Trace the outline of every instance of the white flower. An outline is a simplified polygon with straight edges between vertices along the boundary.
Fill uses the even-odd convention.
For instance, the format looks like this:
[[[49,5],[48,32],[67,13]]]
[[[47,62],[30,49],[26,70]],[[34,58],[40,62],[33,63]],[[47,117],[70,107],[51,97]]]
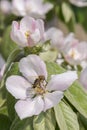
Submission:
[[[59,50],[61,50],[63,48],[64,44],[63,45],[64,41],[64,36],[62,31],[54,27],[50,28],[45,32],[45,41],[50,40],[51,46],[51,47],[56,48]]]
[[[5,61],[0,53],[0,70],[2,68],[5,63]]]
[[[44,37],[44,22],[40,19],[35,20],[34,18],[27,16],[26,16],[19,22],[21,23],[19,23],[15,21],[13,21],[12,26],[11,36],[12,40],[18,44],[18,45],[22,47],[31,46],[29,47],[35,46],[38,42],[43,41]]]
[[[21,120],[22,119],[35,115],[37,115],[43,111],[45,111],[44,112],[50,108],[51,108],[60,102],[60,101],[63,97],[63,92],[61,92],[65,90],[77,79],[77,75],[75,71],[73,72],[71,71],[56,75],[52,76],[52,77],[48,83],[47,80],[47,72],[45,63],[41,60],[39,56],[35,55],[30,55],[20,60],[19,65],[20,72],[21,72],[23,76],[20,76],[14,75],[7,78],[6,85],[7,90],[17,99],[19,99],[19,102],[18,100],[15,106],[15,109]]]
[[[13,13],[18,16],[23,16],[27,15],[31,16],[35,18],[45,18],[45,14],[50,10],[54,7],[53,6],[51,3],[47,2],[45,2],[45,4],[43,0],[25,0],[27,1],[23,0],[13,0],[12,3]]]
[[[85,0],[69,0],[70,2],[71,3],[76,6],[79,7],[83,7],[87,6],[87,1]]]
[[[65,57],[65,59],[68,63],[72,65],[76,65],[81,64],[81,62],[87,59],[87,43],[85,42],[79,42],[75,37],[74,39],[74,35],[72,33],[66,37],[65,40],[65,47],[64,47],[62,52],[64,57]]]
[[[7,0],[1,0],[0,3],[0,11],[5,14],[7,14],[11,13],[11,3]]]
[[[0,70],[0,81],[1,81],[5,71],[5,68],[6,64],[4,64],[2,68]]]

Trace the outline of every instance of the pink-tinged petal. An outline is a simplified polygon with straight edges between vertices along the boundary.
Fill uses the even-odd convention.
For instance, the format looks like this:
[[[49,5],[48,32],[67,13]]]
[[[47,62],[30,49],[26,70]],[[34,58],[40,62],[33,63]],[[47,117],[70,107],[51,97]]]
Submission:
[[[46,66],[42,59],[40,59],[40,57],[36,55],[29,55],[25,58],[22,58],[19,63],[19,67],[20,71],[29,81],[33,83],[37,77],[41,75],[45,76],[45,79],[47,79],[47,73]]]
[[[44,23],[41,19],[37,19],[39,20],[36,20],[37,28],[39,28],[40,33],[42,42],[44,39]]]
[[[87,67],[81,72],[80,79],[79,80],[81,84],[82,84],[85,89],[87,89]]]
[[[59,103],[63,97],[63,92],[59,91],[55,91],[55,92],[45,94],[44,97],[44,103],[45,103],[44,107],[44,111],[48,110],[49,108],[53,107]]]
[[[81,63],[81,61],[85,60],[86,58],[87,60],[87,52],[86,54],[87,48],[87,43],[85,42],[80,42],[78,45],[78,42],[75,46],[74,43],[74,41],[72,41],[72,43],[68,48],[66,45],[66,47],[63,53],[64,53],[64,58],[65,56],[66,61],[73,65],[77,65]],[[83,50],[84,50],[84,51],[83,52]]]
[[[39,96],[35,98],[34,99],[22,101],[23,100],[18,101],[15,106],[15,109],[17,113],[20,118],[21,119],[22,119],[33,116],[33,115],[37,115],[41,113],[43,111],[44,107],[44,103],[41,97],[42,96]]]
[[[18,45],[23,47],[28,46],[27,40],[24,34],[22,34],[24,33],[20,31],[20,24],[19,26],[18,22],[14,21],[13,20],[12,25],[11,38],[12,40],[18,44]]]
[[[31,39],[33,40],[34,44],[37,44],[40,40],[40,32],[37,28],[33,34],[31,34]],[[34,46],[33,43],[32,46]]]
[[[15,76],[11,76],[7,78],[6,85],[7,90],[17,99],[25,99],[27,95],[26,96],[27,89],[31,87],[31,85],[27,80],[20,76],[14,75]]]
[[[31,34],[34,30],[35,31],[36,26],[35,28],[36,24],[34,18],[27,16],[25,16],[20,22],[20,30],[24,32],[25,33],[27,32],[25,31],[30,31]]]
[[[77,79],[77,75],[76,71],[69,71],[67,72],[53,76],[51,80],[49,82],[47,86],[47,90],[51,91],[54,90],[58,90],[56,91],[60,90],[58,91],[63,91],[67,89],[68,87],[72,85],[73,82]]]

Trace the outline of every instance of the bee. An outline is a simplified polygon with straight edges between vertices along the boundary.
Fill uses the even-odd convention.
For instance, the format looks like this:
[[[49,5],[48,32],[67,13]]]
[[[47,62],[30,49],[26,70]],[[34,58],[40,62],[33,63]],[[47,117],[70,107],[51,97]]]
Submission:
[[[37,76],[39,77],[34,81],[33,88],[40,87],[40,85],[45,79],[45,78],[42,74],[41,76]]]

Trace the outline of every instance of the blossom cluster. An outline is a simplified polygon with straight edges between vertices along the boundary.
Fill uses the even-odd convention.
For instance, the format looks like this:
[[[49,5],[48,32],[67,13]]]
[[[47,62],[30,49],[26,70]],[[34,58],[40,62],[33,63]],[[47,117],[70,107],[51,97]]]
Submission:
[[[12,75],[7,77],[6,80],[6,88],[10,94],[11,93],[17,100],[17,101],[15,105],[15,109],[20,119],[22,119],[33,116],[34,115],[38,115],[42,112],[46,112],[47,110],[52,108],[56,106],[63,98],[64,97],[64,93],[74,82],[74,81],[78,80],[86,90],[87,89],[87,85],[86,81],[87,77],[87,42],[85,41],[80,41],[75,37],[74,33],[71,33],[66,36],[64,34],[61,30],[55,27],[52,27],[46,30],[44,26],[44,21],[41,19],[45,18],[46,13],[54,7],[51,3],[44,3],[43,0],[13,0],[11,3],[5,0],[1,1],[2,9],[4,13],[9,13],[11,10],[13,14],[24,17],[19,21],[13,21],[12,23],[11,34],[11,38],[25,54],[25,48],[30,49],[34,47],[40,46],[42,48],[42,52],[46,51],[50,51],[54,50],[56,52],[57,50],[57,57],[56,57],[54,62],[62,66],[67,64],[67,70],[63,73],[59,74],[54,74],[50,76],[50,81],[48,78],[49,75],[47,69],[45,61],[44,61],[40,55],[40,51],[38,55],[36,54],[27,54],[27,56],[23,55],[18,62],[18,67],[20,74],[18,75]],[[5,66],[0,72],[0,82],[1,82],[4,74]],[[79,77],[77,73],[78,66],[80,66],[82,70],[82,71]],[[7,8],[4,8],[5,3],[7,6]]]

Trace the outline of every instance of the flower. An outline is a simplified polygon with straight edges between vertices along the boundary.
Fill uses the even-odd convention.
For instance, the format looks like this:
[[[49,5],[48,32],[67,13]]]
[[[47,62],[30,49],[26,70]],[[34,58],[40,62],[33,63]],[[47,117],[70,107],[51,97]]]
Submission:
[[[54,7],[53,6],[51,3],[47,2],[45,2],[45,4],[43,0],[25,0],[27,1],[23,0],[13,0],[12,3],[13,13],[18,16],[23,16],[27,15],[31,16],[35,18],[45,18],[45,14],[50,10]]]
[[[45,33],[45,41],[50,40],[51,46],[53,48],[58,48],[56,49],[61,50],[63,48],[64,44],[63,45],[64,41],[64,36],[62,31],[54,27],[52,27],[48,29]]]
[[[72,4],[78,7],[86,7],[87,5],[87,1],[85,0],[69,0],[71,4]]]
[[[44,39],[44,24],[42,20],[40,19],[35,20],[34,18],[27,16],[26,16],[19,22],[21,23],[19,23],[15,21],[13,21],[12,26],[11,36],[12,40],[16,42],[19,46],[24,47],[29,46],[31,47],[36,45],[36,44]]]
[[[5,61],[0,53],[0,70],[2,68],[5,63]]]
[[[6,65],[4,64],[2,68],[1,70],[0,68],[0,81],[1,81],[4,74]]]
[[[65,59],[68,63],[72,65],[76,65],[81,64],[81,62],[86,60],[87,58],[87,43],[85,42],[80,42],[76,39],[75,39],[73,34],[70,34],[70,36],[69,34],[65,40],[65,47],[64,47],[62,52]]]
[[[21,59],[19,63],[19,69],[23,76],[13,75],[7,78],[6,85],[7,90],[17,99],[19,99],[16,104],[15,107],[15,109],[21,120],[22,119],[35,115],[37,115],[43,111],[45,112],[47,110],[51,108],[60,102],[60,101],[63,97],[63,92],[61,92],[65,90],[77,79],[77,75],[75,71],[73,72],[71,71],[56,75],[52,76],[52,77],[48,83],[47,80],[47,72],[45,63],[41,60],[39,56],[35,55],[29,55],[26,57]]]
[[[10,14],[11,12],[11,3],[7,0],[1,0],[0,3],[0,11],[5,14]]]
[[[81,72],[79,80],[80,82],[87,91],[87,67]]]

